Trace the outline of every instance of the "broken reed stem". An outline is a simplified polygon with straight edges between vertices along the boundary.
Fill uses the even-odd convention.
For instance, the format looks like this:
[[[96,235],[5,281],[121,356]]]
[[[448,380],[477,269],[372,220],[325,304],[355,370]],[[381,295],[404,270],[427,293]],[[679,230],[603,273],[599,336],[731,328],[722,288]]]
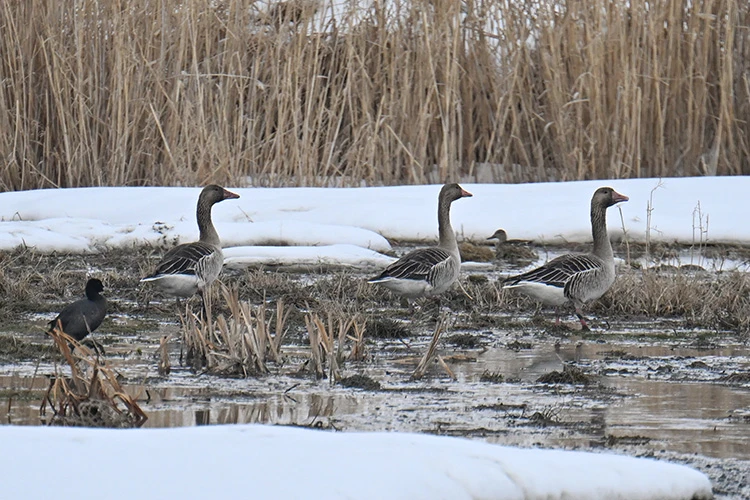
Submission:
[[[621,226],[623,233],[623,239],[626,246],[626,257],[625,261],[627,266],[631,265],[630,249],[629,240],[626,227],[624,220],[624,216],[622,211],[622,207],[618,205],[618,210],[621,221]]]
[[[354,330],[354,335],[347,336],[348,339],[353,341],[353,346],[349,355],[348,360],[361,361],[365,359],[367,353],[366,352],[365,340],[364,336],[367,325],[367,319],[358,315],[352,323],[352,327]]]
[[[134,398],[127,394],[119,383],[116,373],[107,363],[61,330],[58,323],[49,333],[71,369],[73,385],[69,384],[66,377],[57,372],[51,380],[40,407],[40,417],[45,418],[47,406],[54,414],[47,424],[54,425],[100,427],[141,427],[148,418]],[[84,370],[90,370],[90,376],[84,376]],[[82,370],[78,363],[85,365]],[[75,352],[71,351],[71,345]]]
[[[169,357],[168,344],[170,337],[169,335],[165,335],[160,338],[158,371],[159,375],[164,376],[168,375],[171,371],[171,367]]]
[[[321,346],[321,333],[318,327],[319,322],[319,318],[308,315],[305,315],[305,322],[311,349],[311,360],[314,372],[316,377],[321,378],[324,376],[323,365],[323,360]]]
[[[280,362],[280,351],[281,345],[288,331],[285,325],[291,312],[291,309],[286,308],[283,299],[279,299],[276,304],[275,325],[275,333],[269,344],[273,358],[276,363]],[[270,328],[268,328],[268,329],[270,333]]]
[[[423,356],[417,366],[411,377],[412,380],[418,380],[423,377],[430,363],[435,355],[440,337],[445,328],[447,322],[447,318],[445,315],[441,315],[435,327],[432,338]],[[456,378],[449,369],[447,371],[451,378]],[[443,360],[442,365],[447,368],[447,366]]]

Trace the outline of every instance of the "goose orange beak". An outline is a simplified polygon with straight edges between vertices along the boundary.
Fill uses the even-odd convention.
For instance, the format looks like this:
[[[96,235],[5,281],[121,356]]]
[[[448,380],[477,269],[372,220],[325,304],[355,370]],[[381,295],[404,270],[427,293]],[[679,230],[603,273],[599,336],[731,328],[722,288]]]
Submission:
[[[615,191],[613,191],[612,196],[614,203],[625,202],[629,201],[628,197],[619,193]]]
[[[473,195],[469,192],[461,188],[461,196],[464,197],[472,197]]]
[[[232,192],[225,189],[224,189],[223,193],[224,195],[224,199],[237,199],[241,197],[237,194]]]

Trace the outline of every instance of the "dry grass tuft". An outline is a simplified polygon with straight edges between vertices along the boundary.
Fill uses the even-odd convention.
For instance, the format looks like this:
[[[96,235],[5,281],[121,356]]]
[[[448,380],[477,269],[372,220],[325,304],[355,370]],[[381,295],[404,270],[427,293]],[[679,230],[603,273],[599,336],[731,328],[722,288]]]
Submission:
[[[186,350],[186,363],[196,369],[205,367],[207,371],[218,374],[243,377],[260,375],[268,372],[267,361],[281,362],[281,345],[287,332],[285,325],[290,312],[281,300],[276,303],[275,311],[269,315],[264,304],[254,306],[248,301],[240,301],[237,287],[228,287],[221,284],[221,294],[229,310],[228,317],[221,313],[217,318],[213,329],[196,315],[188,311],[183,318],[183,345]]]
[[[346,4],[336,18],[324,18],[325,9],[303,0],[274,3],[269,9],[237,0],[190,0],[172,5],[133,0],[125,7],[113,0],[63,0],[56,2],[2,2],[0,12],[0,158],[0,190],[89,185],[194,185],[207,183],[273,185],[395,184],[435,182],[459,178],[503,182],[750,173],[750,86],[744,62],[750,57],[750,5],[744,0],[705,0],[701,2],[667,2],[590,0],[431,2],[420,0]]]
[[[52,414],[48,421],[48,425],[129,428],[142,426],[148,418],[134,399],[124,391],[117,379],[117,374],[90,351],[56,327],[49,333],[71,370],[71,377],[66,377],[58,372],[51,380],[40,409],[40,416],[45,419],[48,407]],[[71,344],[75,349],[75,355],[71,350]]]
[[[587,375],[579,368],[569,365],[565,365],[562,371],[553,371],[540,376],[537,380],[538,383],[551,384],[563,384],[586,385],[592,384],[593,380],[591,376]]]
[[[366,319],[359,315],[350,316],[340,311],[328,309],[325,323],[317,313],[305,314],[305,322],[311,349],[309,367],[316,377],[321,378],[327,377],[331,383],[338,382],[341,378],[341,369],[346,359],[359,361],[365,358],[364,332],[366,331]],[[345,352],[347,341],[351,341],[353,345],[348,355]],[[328,372],[324,371],[324,366],[328,366]],[[353,335],[348,334],[353,331]]]
[[[499,384],[504,382],[504,376],[499,372],[495,372],[488,370],[484,370],[480,377],[480,381],[482,382]]]
[[[744,273],[735,271],[717,274],[677,270],[673,271],[656,271],[648,269],[643,271],[630,271],[620,274],[612,289],[594,305],[593,310],[609,315],[631,317],[683,317],[689,325],[706,328],[729,330],[744,334],[750,331],[750,278]]]
[[[351,376],[342,378],[339,382],[341,386],[349,388],[357,388],[372,391],[376,391],[381,389],[381,383],[365,375],[353,375]]]

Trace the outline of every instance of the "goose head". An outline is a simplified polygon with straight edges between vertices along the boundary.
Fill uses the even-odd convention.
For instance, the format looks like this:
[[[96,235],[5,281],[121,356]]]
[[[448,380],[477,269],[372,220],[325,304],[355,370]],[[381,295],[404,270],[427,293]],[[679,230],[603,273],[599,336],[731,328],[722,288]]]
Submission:
[[[199,205],[204,205],[211,206],[216,203],[229,199],[235,199],[241,197],[235,193],[229,191],[218,185],[213,184],[207,186],[202,190],[198,201]]]
[[[473,195],[467,191],[462,188],[459,184],[455,183],[448,183],[443,186],[440,192],[439,198],[449,203],[464,197],[472,197]]]
[[[87,281],[85,289],[85,293],[86,297],[92,300],[101,292],[104,290],[102,282],[99,279],[93,278]]]
[[[503,243],[507,241],[507,232],[503,229],[497,229],[491,236],[487,238],[489,240],[496,239],[501,243]]]
[[[617,192],[612,187],[602,187],[596,190],[592,198],[592,207],[600,207],[605,209],[620,202],[625,202],[629,200],[628,197]]]

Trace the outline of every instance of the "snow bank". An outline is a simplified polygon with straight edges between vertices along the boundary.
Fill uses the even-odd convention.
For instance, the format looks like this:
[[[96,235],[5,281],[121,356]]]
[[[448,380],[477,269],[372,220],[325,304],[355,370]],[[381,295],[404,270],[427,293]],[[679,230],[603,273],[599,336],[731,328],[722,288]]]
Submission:
[[[631,241],[645,241],[648,232],[653,241],[689,243],[705,240],[718,243],[750,244],[750,228],[738,223],[738,214],[750,213],[750,176],[591,181],[510,185],[488,184],[464,185],[475,197],[456,201],[452,209],[453,226],[461,239],[483,241],[499,227],[505,228],[511,238],[528,239],[543,243],[590,242],[589,202],[596,188],[609,184],[631,200],[607,211],[611,236],[621,236],[624,228]],[[241,198],[216,205],[212,213],[224,246],[320,246],[320,260],[331,257],[323,247],[348,244],[380,252],[390,249],[387,239],[433,243],[437,238],[436,204],[439,185],[362,188],[238,188]],[[126,248],[143,244],[168,245],[197,239],[194,209],[200,188],[115,187],[40,190],[0,193],[0,250],[25,246],[45,251],[93,252],[109,248]],[[280,249],[278,255],[269,256],[269,248],[257,250],[272,259],[289,259],[289,250]],[[310,252],[300,252],[308,260]],[[647,221],[649,202],[651,221]]]
[[[362,499],[558,499],[597,500],[694,499],[711,498],[711,487],[707,476],[686,466],[624,456],[570,451],[510,448],[466,439],[402,433],[336,433],[297,428],[254,425],[238,425],[159,429],[119,430],[0,426],[3,452],[0,456],[0,473],[5,498],[145,498]]]

